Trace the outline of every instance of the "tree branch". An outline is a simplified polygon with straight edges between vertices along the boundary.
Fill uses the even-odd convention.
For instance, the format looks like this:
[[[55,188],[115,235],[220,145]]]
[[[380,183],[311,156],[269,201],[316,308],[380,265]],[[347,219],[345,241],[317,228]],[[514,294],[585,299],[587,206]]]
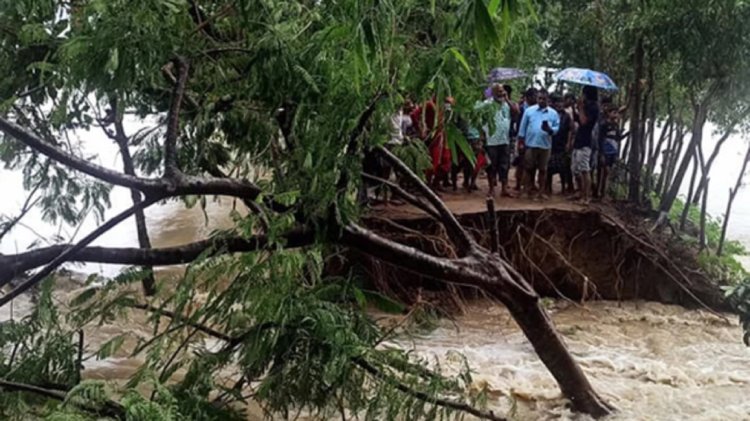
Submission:
[[[467,264],[459,259],[451,259],[436,257],[382,237],[367,229],[355,224],[349,224],[343,228],[342,236],[340,240],[342,244],[356,249],[364,253],[378,258],[390,264],[417,274],[428,276],[438,280],[454,283],[464,283],[479,286],[498,286],[482,274],[475,271]]]
[[[357,142],[360,136],[364,131],[369,120],[375,112],[379,101],[386,96],[383,92],[378,91],[366,109],[359,116],[357,124],[349,134],[348,142],[344,150],[344,153],[347,158],[356,157],[358,154]],[[337,183],[336,186],[338,190],[344,190],[349,182],[348,174],[342,174]]]
[[[40,186],[41,185],[37,185],[29,194],[22,207],[19,213],[16,217],[12,218],[1,227],[0,232],[0,241],[9,233],[38,202],[38,199],[35,200],[34,197]]]
[[[377,379],[392,384],[395,388],[404,393],[422,401],[454,410],[468,413],[481,419],[485,419],[495,421],[505,421],[506,419],[495,415],[490,411],[483,411],[467,404],[433,397],[423,392],[415,390],[408,386],[394,380],[385,375],[378,369],[362,358],[353,358],[353,363]]]
[[[84,159],[68,153],[57,147],[51,144],[46,142],[32,133],[0,116],[0,130],[13,137],[35,150],[62,164],[101,180],[117,185],[142,189],[156,188],[158,184],[156,180],[147,180],[125,175],[101,166],[91,163]]]
[[[0,298],[0,308],[43,280],[70,257],[73,254],[86,246],[118,224],[132,215],[139,209],[144,209],[151,205],[159,200],[158,198],[150,198],[122,212],[99,227],[88,235],[74,246],[69,248],[60,254],[41,270],[29,279],[25,281]]]
[[[367,179],[386,185],[391,189],[399,196],[414,206],[422,210],[435,219],[439,221],[441,220],[440,214],[432,207],[428,204],[425,203],[417,197],[407,192],[395,183],[367,173],[362,173],[362,176]]]
[[[194,261],[208,250],[212,250],[212,256],[234,253],[249,252],[265,249],[272,245],[266,236],[257,236],[247,239],[237,237],[221,239],[210,239],[174,247],[145,249],[139,248],[84,247],[68,255],[66,261],[145,266],[165,266],[183,264]],[[0,255],[0,286],[4,285],[14,278],[31,269],[47,264],[63,253],[67,252],[73,247],[69,245],[57,245],[14,255]],[[312,244],[315,240],[315,232],[305,227],[291,230],[279,238],[285,242],[283,246],[287,248],[297,248]]]
[[[163,198],[190,195],[224,195],[242,198],[255,199],[261,192],[260,188],[250,182],[232,179],[220,179],[209,177],[183,176],[176,180],[164,179],[147,179],[121,173],[87,161],[84,159],[71,154],[45,141],[12,122],[0,117],[0,130],[13,137],[35,150],[64,165],[111,184],[139,190],[149,196],[159,196]]]
[[[177,80],[173,91],[171,103],[167,121],[167,131],[165,141],[165,176],[169,178],[177,174],[179,171],[177,164],[177,148],[176,144],[180,125],[179,123],[180,111],[184,96],[189,72],[189,65],[183,58],[179,57],[173,60],[173,64],[177,69]]]
[[[435,208],[441,217],[440,220],[445,224],[452,241],[454,242],[458,249],[459,256],[465,256],[476,249],[478,245],[465,229],[460,224],[456,218],[441,199],[402,161],[387,149],[383,146],[379,146],[375,149],[380,152],[394,167],[416,185],[422,194]]]
[[[381,381],[392,383],[396,389],[419,400],[450,409],[471,414],[481,419],[486,419],[496,421],[504,421],[504,418],[495,416],[491,411],[483,411],[468,404],[432,397],[425,393],[416,390],[385,375],[362,357],[352,357],[350,361]],[[278,327],[275,323],[265,323],[254,326],[240,336],[234,337],[215,330],[199,323],[187,323],[186,325],[217,339],[223,340],[228,343],[226,350],[232,350],[238,345],[245,341],[248,336],[261,330]],[[161,316],[165,316],[173,320],[180,320],[185,319],[181,315],[145,304],[134,304],[129,307],[140,309],[155,313]],[[429,374],[434,375],[429,370],[421,375]]]
[[[44,397],[61,401],[65,401],[67,397],[67,393],[62,391],[45,388],[34,385],[3,380],[0,380],[0,388],[10,391],[23,392],[36,394]],[[120,403],[109,400],[104,403],[104,408],[95,408],[74,402],[75,405],[89,412],[96,413],[101,415],[114,417],[118,419],[124,419],[125,410]]]

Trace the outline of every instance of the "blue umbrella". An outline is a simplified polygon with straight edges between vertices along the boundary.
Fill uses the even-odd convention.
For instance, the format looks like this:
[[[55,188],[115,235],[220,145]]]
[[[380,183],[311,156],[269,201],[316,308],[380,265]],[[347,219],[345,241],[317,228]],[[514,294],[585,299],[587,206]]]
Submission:
[[[488,76],[488,81],[492,83],[502,81],[526,77],[526,73],[519,69],[498,67],[493,69]]]
[[[618,88],[608,75],[601,72],[595,71],[589,69],[573,68],[567,68],[557,73],[554,77],[556,80],[585,85],[607,90],[617,90]]]

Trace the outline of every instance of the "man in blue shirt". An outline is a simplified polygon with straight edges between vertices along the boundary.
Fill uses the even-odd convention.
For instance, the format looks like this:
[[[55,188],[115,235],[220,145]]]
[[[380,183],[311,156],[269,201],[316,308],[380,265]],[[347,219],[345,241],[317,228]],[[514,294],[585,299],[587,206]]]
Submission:
[[[560,122],[559,114],[548,106],[548,93],[544,90],[540,90],[537,97],[537,105],[528,108],[524,113],[519,130],[519,139],[524,142],[526,148],[524,160],[524,166],[526,170],[525,180],[527,187],[527,195],[531,198],[534,185],[535,171],[539,171],[539,198],[547,200],[546,189],[546,176],[552,142],[552,137],[559,130]]]

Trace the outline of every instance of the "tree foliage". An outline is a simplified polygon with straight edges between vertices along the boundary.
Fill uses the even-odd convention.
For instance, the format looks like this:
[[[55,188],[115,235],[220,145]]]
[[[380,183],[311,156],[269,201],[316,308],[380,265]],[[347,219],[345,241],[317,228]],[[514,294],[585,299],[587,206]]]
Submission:
[[[11,76],[0,83],[3,136],[0,140],[0,156],[8,169],[22,169],[27,189],[38,186],[45,218],[75,224],[92,209],[103,217],[112,183],[141,191],[147,206],[155,201],[181,199],[190,204],[204,194],[227,194],[242,199],[253,212],[235,215],[235,226],[199,245],[177,250],[137,250],[134,254],[182,263],[186,252],[192,261],[183,277],[163,281],[159,295],[146,304],[132,285],[149,272],[131,269],[99,288],[86,289],[62,314],[50,297],[53,280],[47,280],[35,312],[23,320],[1,325],[2,357],[3,415],[12,417],[30,410],[53,419],[99,417],[134,419],[234,419],[241,416],[243,402],[256,399],[269,414],[288,416],[302,410],[322,419],[342,413],[361,414],[370,419],[433,419],[461,411],[491,419],[495,416],[477,409],[483,396],[463,393],[472,380],[468,371],[449,378],[402,351],[381,346],[389,336],[364,311],[370,305],[398,306],[365,288],[358,276],[330,277],[323,268],[342,251],[336,240],[361,211],[354,194],[360,183],[362,150],[379,146],[386,140],[388,115],[401,104],[404,95],[454,95],[464,104],[472,103],[488,69],[509,54],[518,63],[525,63],[523,45],[535,46],[530,24],[536,17],[530,2],[468,0],[408,1],[282,1],[88,0],[61,2],[50,0],[0,1],[0,70]],[[110,130],[125,115],[139,122],[128,138],[138,175],[116,174],[85,162],[94,159],[75,135],[81,131]],[[141,355],[146,361],[125,386],[79,380],[87,359],[104,359],[125,353]],[[95,349],[78,343],[79,333],[145,311],[154,334],[148,338],[116,336]],[[19,271],[76,258],[76,251],[63,245],[9,258],[15,264],[29,260]],[[87,249],[97,260],[121,252]],[[13,291],[21,291],[43,276],[38,274]],[[18,381],[46,389],[45,393],[16,385]],[[303,223],[304,235],[290,239]],[[12,268],[2,282],[19,273]]]

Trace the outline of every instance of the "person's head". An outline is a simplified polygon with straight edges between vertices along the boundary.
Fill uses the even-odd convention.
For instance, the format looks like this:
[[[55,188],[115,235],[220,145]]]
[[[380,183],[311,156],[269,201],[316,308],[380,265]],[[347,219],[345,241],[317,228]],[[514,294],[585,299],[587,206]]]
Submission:
[[[570,92],[569,92],[564,95],[564,104],[565,108],[574,106],[576,102],[576,97],[574,93]]]
[[[507,98],[509,99],[513,98],[512,97],[513,90],[511,86],[507,84],[504,84],[503,87],[507,95]]]
[[[548,95],[547,91],[542,89],[538,91],[536,96],[537,100],[537,104],[541,110],[548,106]]]
[[[549,101],[551,105],[555,110],[560,111],[560,112],[564,110],[564,104],[563,97],[558,94],[554,93],[549,96]]]
[[[536,89],[534,88],[530,88],[526,90],[524,97],[525,100],[527,105],[530,106],[537,104],[537,99],[538,93]]]
[[[494,83],[491,87],[494,100],[499,102],[503,101],[507,98],[507,94],[502,84]]]
[[[411,97],[407,96],[405,98],[404,96],[404,101],[402,106],[402,110],[407,113],[409,113],[414,110],[414,103]]]
[[[443,103],[445,111],[451,111],[453,107],[455,104],[455,99],[451,96],[446,96],[444,99],[444,103]]]
[[[611,107],[608,111],[607,114],[607,118],[610,122],[617,123],[619,122],[620,116],[619,110],[615,107]]]
[[[598,101],[598,91],[595,87],[589,86],[584,86],[582,90],[582,94],[584,98],[584,100],[594,102]]]

